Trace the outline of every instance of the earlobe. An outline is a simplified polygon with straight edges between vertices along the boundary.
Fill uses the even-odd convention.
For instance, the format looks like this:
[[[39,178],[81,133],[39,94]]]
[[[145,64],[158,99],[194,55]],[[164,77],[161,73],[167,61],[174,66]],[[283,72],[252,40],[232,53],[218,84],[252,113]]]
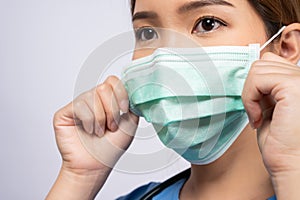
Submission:
[[[293,23],[286,27],[281,36],[279,47],[279,55],[284,58],[288,60],[293,63],[297,64],[299,62],[300,58],[300,23]]]

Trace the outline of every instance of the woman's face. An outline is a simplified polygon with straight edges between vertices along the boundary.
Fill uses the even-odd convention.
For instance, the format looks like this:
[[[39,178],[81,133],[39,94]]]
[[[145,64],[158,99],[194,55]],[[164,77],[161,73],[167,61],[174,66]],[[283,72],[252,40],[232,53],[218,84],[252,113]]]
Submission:
[[[247,0],[165,0],[136,0],[135,10],[133,16],[133,25],[136,32],[136,50],[134,54],[134,59],[140,58],[150,54],[153,50],[147,50],[137,51],[138,48],[150,47],[154,43],[158,41],[161,43],[162,32],[160,28],[175,31],[179,33],[188,39],[195,41],[198,45],[205,46],[234,45],[245,46],[251,43],[258,43],[263,44],[267,39],[267,37],[263,22],[259,16],[251,6]],[[164,41],[162,46],[168,46],[167,41],[169,37],[164,36]]]

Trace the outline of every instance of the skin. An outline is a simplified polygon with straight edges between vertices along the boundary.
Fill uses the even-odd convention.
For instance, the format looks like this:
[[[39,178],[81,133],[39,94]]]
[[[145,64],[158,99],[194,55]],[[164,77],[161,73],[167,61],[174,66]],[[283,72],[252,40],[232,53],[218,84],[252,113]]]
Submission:
[[[300,24],[296,23],[288,26],[277,40],[263,50],[260,60],[253,63],[245,84],[242,96],[245,107],[249,117],[250,125],[246,127],[240,136],[227,152],[218,160],[208,165],[202,166],[192,165],[192,175],[185,184],[180,193],[180,199],[233,199],[266,199],[276,194],[278,200],[299,199],[300,173],[300,125],[296,122],[300,115],[300,92],[298,88],[300,84],[300,70],[296,64],[300,58]],[[125,88],[117,77],[109,77],[106,81],[95,88],[83,94],[55,114],[54,122],[57,144],[63,159],[60,173],[46,199],[93,199],[105,182],[111,170],[106,164],[98,161],[91,156],[81,144],[77,131],[83,135],[99,135],[89,139],[93,142],[97,142],[106,153],[105,157],[112,167],[130,144],[137,128],[138,118],[128,111],[128,98]],[[237,45],[241,46],[256,43],[264,44],[267,40],[267,36],[263,22],[253,9],[246,1],[234,0],[225,0],[234,6],[222,5],[211,5],[197,8],[188,12],[177,13],[177,9],[192,0],[169,0],[165,1],[143,0],[137,0],[134,14],[147,11],[153,12],[158,17],[144,18],[138,17],[133,22],[134,29],[140,29],[145,26],[167,28],[178,32],[204,46],[227,45]],[[226,25],[219,25],[211,31],[203,32],[200,25],[195,28],[199,18],[204,16],[213,16],[223,21]],[[134,55],[134,59],[148,55],[153,51],[149,50],[137,50]],[[124,151],[109,151],[107,140]],[[137,41],[137,45],[146,43],[145,41]],[[154,42],[156,38],[147,43]],[[120,110],[124,113],[121,117]]]

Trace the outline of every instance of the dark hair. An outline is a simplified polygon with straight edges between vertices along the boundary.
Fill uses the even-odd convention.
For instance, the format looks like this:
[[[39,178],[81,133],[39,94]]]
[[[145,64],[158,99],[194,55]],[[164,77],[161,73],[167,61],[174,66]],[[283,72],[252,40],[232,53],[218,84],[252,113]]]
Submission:
[[[267,35],[270,37],[276,33],[281,27],[281,26],[286,25],[297,22],[300,22],[300,0],[248,0],[249,2],[256,11],[260,16],[261,17],[265,24]],[[134,11],[136,0],[131,0],[131,11],[133,15]]]

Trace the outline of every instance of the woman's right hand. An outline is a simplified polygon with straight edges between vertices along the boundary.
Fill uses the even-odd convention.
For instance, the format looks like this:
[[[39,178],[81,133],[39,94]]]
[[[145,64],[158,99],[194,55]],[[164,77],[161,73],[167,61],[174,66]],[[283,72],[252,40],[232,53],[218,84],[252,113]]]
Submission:
[[[63,162],[61,172],[63,171],[78,176],[87,176],[99,174],[101,180],[97,177],[97,181],[104,183],[111,169],[117,161],[129,146],[132,140],[136,130],[138,122],[138,117],[133,114],[129,111],[129,102],[127,93],[121,81],[116,77],[110,76],[101,84],[95,88],[79,96],[75,100],[64,107],[57,112],[54,117],[54,126],[57,145],[62,156]]]

